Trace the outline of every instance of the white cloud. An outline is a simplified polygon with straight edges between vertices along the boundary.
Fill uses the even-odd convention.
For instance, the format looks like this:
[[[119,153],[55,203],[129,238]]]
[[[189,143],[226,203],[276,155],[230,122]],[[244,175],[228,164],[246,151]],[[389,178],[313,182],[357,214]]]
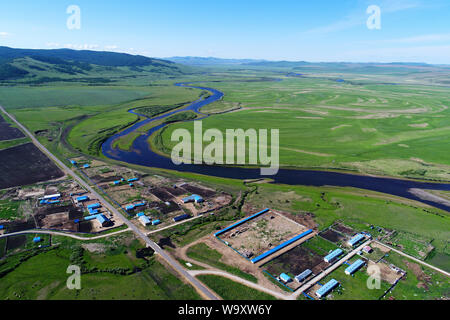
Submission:
[[[111,51],[117,50],[119,47],[116,45],[107,45],[103,47],[106,48],[104,49]]]
[[[386,0],[382,1],[380,6],[385,13],[391,13],[420,7],[423,5],[422,2],[418,1],[404,0]]]
[[[332,23],[305,31],[302,35],[311,35],[324,34],[346,30],[358,26],[365,25],[367,20],[368,16],[366,12],[368,5],[373,4],[371,0],[366,2],[342,19]],[[410,9],[416,8],[422,6],[422,3],[418,1],[406,0],[386,0],[382,1],[378,1],[377,5],[381,8],[381,14],[393,13]]]
[[[385,40],[384,42],[395,43],[414,43],[431,42],[435,42],[450,41],[450,34],[429,34],[427,35],[421,35],[417,36],[400,38],[394,39]]]
[[[94,50],[100,47],[96,44],[65,44],[64,47],[66,48],[78,50]]]
[[[0,37],[7,37],[11,35],[10,33],[6,32],[0,32]]]

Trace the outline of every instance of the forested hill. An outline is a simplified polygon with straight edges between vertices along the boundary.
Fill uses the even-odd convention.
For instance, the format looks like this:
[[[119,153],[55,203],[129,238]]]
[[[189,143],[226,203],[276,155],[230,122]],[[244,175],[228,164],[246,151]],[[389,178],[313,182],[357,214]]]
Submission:
[[[179,75],[194,72],[193,68],[180,65],[170,61],[123,53],[64,49],[47,50],[39,49],[17,49],[6,47],[0,47],[0,82],[7,83],[28,83],[32,84],[59,81],[110,82],[110,77],[129,76],[146,74],[158,77]]]

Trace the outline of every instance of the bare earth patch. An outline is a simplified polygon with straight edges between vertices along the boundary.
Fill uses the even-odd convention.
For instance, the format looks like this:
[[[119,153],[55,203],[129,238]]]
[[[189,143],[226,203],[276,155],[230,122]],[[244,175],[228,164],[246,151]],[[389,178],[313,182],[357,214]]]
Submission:
[[[302,117],[298,116],[300,117],[296,117],[296,119],[306,119],[317,120],[321,120],[324,118],[320,117]]]
[[[98,243],[90,243],[88,244],[82,244],[82,247],[86,250],[87,250],[92,253],[102,253],[106,252],[106,247],[104,244]]]
[[[344,124],[343,125],[339,125],[330,129],[333,131],[341,128],[348,127],[352,127],[352,125]]]
[[[292,148],[280,147],[280,149],[282,149],[287,150],[295,152],[308,154],[316,156],[325,157],[332,157],[336,155],[332,154],[321,153],[309,151],[297,149]]]
[[[422,124],[411,124],[407,125],[410,127],[417,128],[425,128],[429,126],[429,124],[428,123],[424,123]]]

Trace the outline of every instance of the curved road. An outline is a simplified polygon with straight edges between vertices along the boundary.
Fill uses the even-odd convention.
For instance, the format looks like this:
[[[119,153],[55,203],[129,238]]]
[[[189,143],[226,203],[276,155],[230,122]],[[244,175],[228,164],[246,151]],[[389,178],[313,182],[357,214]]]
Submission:
[[[82,186],[99,200],[112,212],[122,219],[125,224],[139,237],[145,242],[147,246],[151,248],[158,254],[175,270],[194,286],[194,287],[201,295],[207,299],[216,300],[219,298],[199,281],[189,273],[174,259],[170,256],[160,247],[150,239],[120,212],[79,176],[43,146],[30,132],[30,131],[19,122],[0,105],[0,110],[12,120],[25,134],[29,136],[32,141],[36,146],[59,166],[67,175],[71,176]]]
[[[290,295],[286,295],[269,289],[257,284],[241,278],[237,276],[231,274],[224,271],[214,270],[192,270],[188,271],[192,276],[205,275],[215,275],[224,277],[244,285],[271,295],[279,299],[284,300],[292,298]]]
[[[126,232],[132,230],[129,228],[126,229],[98,236],[90,237],[83,237],[73,234],[62,232],[47,230],[43,230],[35,229],[16,232],[0,235],[0,238],[4,238],[12,236],[27,234],[48,234],[52,235],[69,237],[75,239],[85,241],[100,239],[112,236]]]

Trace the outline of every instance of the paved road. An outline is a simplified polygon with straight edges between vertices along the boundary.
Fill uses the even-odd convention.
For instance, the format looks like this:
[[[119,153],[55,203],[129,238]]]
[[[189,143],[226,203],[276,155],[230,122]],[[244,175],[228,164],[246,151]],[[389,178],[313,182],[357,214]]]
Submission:
[[[49,230],[38,230],[40,229],[32,230],[28,230],[16,232],[0,235],[0,238],[4,238],[12,236],[20,235],[25,234],[48,234],[52,235],[69,237],[74,239],[86,241],[99,239],[108,237],[130,231],[129,227],[126,229],[122,230],[102,235],[98,236],[88,237],[84,237],[73,234]]]
[[[387,245],[381,242],[375,240],[374,242],[386,247],[395,252],[412,260],[427,267],[439,272],[447,276],[448,277],[450,277],[450,273],[447,272],[441,269],[431,265],[425,262],[407,254],[401,251]]]
[[[82,186],[99,200],[112,212],[122,219],[127,226],[150,247],[158,254],[174,269],[188,281],[189,281],[200,294],[207,299],[216,300],[219,298],[199,281],[185,270],[177,261],[167,254],[164,250],[151,240],[130,221],[87,183],[73,171],[43,146],[28,130],[2,107],[0,105],[0,110],[19,126],[25,134],[29,136],[33,143],[44,153],[51,159],[67,174],[71,176]]]

